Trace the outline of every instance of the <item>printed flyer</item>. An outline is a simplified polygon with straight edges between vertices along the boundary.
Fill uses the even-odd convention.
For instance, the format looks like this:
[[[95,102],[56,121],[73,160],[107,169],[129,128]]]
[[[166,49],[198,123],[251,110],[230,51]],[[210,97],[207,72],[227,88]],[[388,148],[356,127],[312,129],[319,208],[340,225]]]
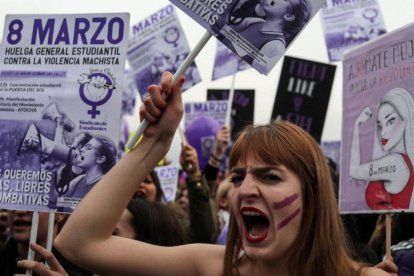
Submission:
[[[251,68],[252,67],[235,54],[228,48],[217,39],[216,50],[216,54],[215,58],[212,76],[212,80],[216,80],[226,76],[233,75],[238,72]]]
[[[210,1],[198,0],[169,0],[173,3],[201,25],[236,54],[261,73],[267,75],[286,51],[289,46],[310,20],[324,4],[325,0],[273,1],[243,0],[214,0]]]
[[[175,201],[177,191],[179,174],[179,166],[177,165],[168,165],[164,166],[159,166],[155,168],[155,170],[159,179],[161,186],[161,188],[164,194],[164,200],[167,202],[171,202]]]
[[[228,107],[228,100],[216,100],[213,101],[185,103],[184,108],[184,114],[185,134],[189,144],[197,150],[200,168],[203,169],[214,150],[215,139],[217,131],[225,124]]]
[[[2,42],[0,46],[0,153],[0,208],[40,211],[72,212],[84,196],[93,186],[112,166],[116,160],[116,150],[120,135],[122,91],[129,23],[129,14],[121,13],[111,14],[11,15],[6,16]]]
[[[324,63],[285,56],[274,104],[271,119],[281,119],[289,121],[301,127],[314,137],[319,144],[321,138],[331,91],[335,74],[336,66]]]
[[[414,24],[410,24],[399,29],[384,35],[362,45],[345,54],[343,64],[343,112],[341,158],[340,196],[339,201],[341,212],[347,213],[414,212],[413,187],[414,183]]]
[[[335,0],[326,0],[326,4],[321,10],[321,20],[325,38],[325,42],[327,47],[329,59],[331,61],[342,61],[344,51],[368,41],[385,33],[386,31],[384,22],[380,8],[376,0],[359,0],[355,1]]]
[[[134,79],[139,92],[142,98],[146,96],[148,92],[147,89],[150,84],[159,84],[164,71],[176,72],[190,52],[190,48],[183,30],[179,21],[173,5],[169,5],[164,8],[149,16],[131,27],[130,36],[127,55],[128,61],[132,69]],[[183,91],[187,90],[201,81],[201,77],[194,61],[185,72],[185,76],[186,80],[183,87]]]

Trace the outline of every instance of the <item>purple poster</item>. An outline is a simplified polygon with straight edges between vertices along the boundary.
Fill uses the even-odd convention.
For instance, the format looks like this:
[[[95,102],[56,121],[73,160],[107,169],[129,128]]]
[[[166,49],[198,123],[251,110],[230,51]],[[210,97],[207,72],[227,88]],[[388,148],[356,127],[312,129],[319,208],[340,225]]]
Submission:
[[[343,113],[340,193],[340,210],[345,213],[362,213],[408,211],[413,213],[414,207],[413,187],[414,183],[414,67],[414,24],[411,24],[364,44],[345,54],[343,65]]]
[[[330,61],[341,61],[344,51],[374,38],[386,32],[384,23],[380,8],[375,0],[360,0],[356,1],[334,0],[326,0],[326,4],[321,10],[321,19],[325,37],[326,44]]]
[[[192,0],[169,0],[200,24],[236,54],[262,74],[268,74],[283,55],[291,43],[305,26],[321,7],[325,1],[323,0],[300,0],[290,1],[236,0],[214,1]]]
[[[212,80],[216,80],[223,77],[235,74],[239,71],[242,71],[251,68],[246,62],[236,55],[228,48],[217,39],[216,49],[216,53],[212,77]]]
[[[141,97],[146,96],[148,86],[152,84],[159,84],[163,71],[169,71],[173,73],[178,69],[190,52],[190,48],[183,30],[179,21],[173,5],[168,5],[144,19],[131,27],[127,56],[129,64],[130,64],[135,82]],[[185,82],[183,88],[184,92],[202,80],[194,61],[185,72]]]

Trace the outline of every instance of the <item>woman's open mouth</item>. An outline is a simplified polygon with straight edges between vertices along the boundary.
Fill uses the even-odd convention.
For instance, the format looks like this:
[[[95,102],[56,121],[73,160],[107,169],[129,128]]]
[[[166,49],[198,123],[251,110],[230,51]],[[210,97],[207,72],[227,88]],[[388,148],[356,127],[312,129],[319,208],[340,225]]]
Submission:
[[[269,221],[265,214],[261,211],[255,208],[251,207],[243,207],[240,211],[244,226],[244,232],[246,239],[250,242],[256,243],[264,240],[267,236],[268,231],[269,227]]]
[[[30,228],[31,226],[31,221],[27,221],[22,219],[16,219],[13,223],[14,230],[19,231],[24,230],[22,229]]]

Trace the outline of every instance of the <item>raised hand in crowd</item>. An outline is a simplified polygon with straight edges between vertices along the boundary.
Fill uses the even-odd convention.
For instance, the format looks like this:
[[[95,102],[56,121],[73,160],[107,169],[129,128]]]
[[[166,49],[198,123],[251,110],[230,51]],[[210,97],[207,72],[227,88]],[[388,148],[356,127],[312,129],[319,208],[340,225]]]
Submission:
[[[217,133],[213,152],[212,154],[212,158],[217,161],[219,162],[221,161],[230,142],[231,136],[231,131],[229,127],[227,126],[223,126]]]
[[[183,144],[182,147],[180,157],[180,164],[183,169],[186,173],[188,178],[193,179],[199,179],[201,176],[201,170],[200,172],[198,157],[196,149],[189,144]]]

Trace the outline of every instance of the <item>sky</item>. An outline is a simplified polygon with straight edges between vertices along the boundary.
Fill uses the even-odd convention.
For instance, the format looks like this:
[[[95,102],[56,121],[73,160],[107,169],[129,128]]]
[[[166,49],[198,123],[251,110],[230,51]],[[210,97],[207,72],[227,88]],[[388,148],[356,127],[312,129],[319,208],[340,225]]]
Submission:
[[[130,23],[134,24],[169,4],[168,0],[153,0],[149,1],[135,0],[119,0],[115,1],[105,0],[73,0],[66,2],[59,0],[0,0],[0,37],[2,36],[4,25],[4,18],[6,14],[45,14],[126,12],[130,13]],[[256,89],[254,124],[264,124],[269,122],[272,111],[281,69],[282,61],[280,61],[267,76],[259,74],[255,69],[250,69],[237,73],[235,77],[235,89]],[[184,93],[183,100],[188,102],[206,101],[206,89],[216,89],[231,88],[232,76],[213,81],[211,80],[216,44],[215,38],[213,36],[203,48],[195,60],[203,81]],[[290,46],[285,55],[321,62],[329,63],[319,13],[318,13]],[[337,65],[336,73],[327,112],[324,129],[322,135],[322,141],[339,141],[341,137],[342,103],[342,62],[335,62],[330,64]],[[377,0],[381,9],[387,31],[392,31],[414,21],[414,0]],[[187,15],[177,9],[179,18],[191,48],[198,43],[205,31],[202,27]],[[178,162],[180,139],[178,133],[173,142],[172,149],[167,156],[174,162]],[[132,116],[126,117],[131,130],[135,130],[139,124],[137,112]]]

